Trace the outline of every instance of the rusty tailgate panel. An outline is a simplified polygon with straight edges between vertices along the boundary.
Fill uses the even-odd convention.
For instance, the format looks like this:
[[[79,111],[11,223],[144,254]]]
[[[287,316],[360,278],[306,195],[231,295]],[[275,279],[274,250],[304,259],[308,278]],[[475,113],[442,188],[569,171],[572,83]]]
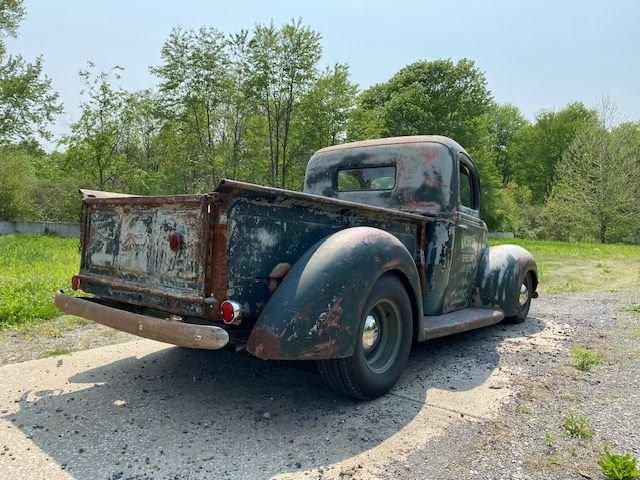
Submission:
[[[209,217],[210,203],[207,195],[187,195],[183,196],[98,198],[85,198],[83,217],[84,224],[82,241],[83,247],[80,276],[82,289],[103,297],[182,314],[207,317],[212,310],[202,302],[207,293],[205,288],[207,272],[207,247],[209,239]],[[178,239],[178,247],[171,245],[171,236]]]

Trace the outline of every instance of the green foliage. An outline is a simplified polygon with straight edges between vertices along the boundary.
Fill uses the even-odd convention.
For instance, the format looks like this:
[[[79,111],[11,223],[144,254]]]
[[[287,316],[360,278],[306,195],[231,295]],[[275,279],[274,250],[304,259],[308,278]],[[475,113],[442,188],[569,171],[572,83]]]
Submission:
[[[22,5],[22,0],[3,0],[0,4],[0,56],[4,54],[5,49],[3,40],[2,39],[8,36],[11,37],[15,37],[17,33],[17,29],[21,20],[24,16],[25,11]]]
[[[24,11],[21,0],[5,0],[0,3],[0,146],[34,139],[38,136],[46,138],[50,137],[48,126],[62,109],[58,101],[58,94],[52,91],[50,79],[43,74],[42,58],[38,57],[33,63],[29,63],[21,55],[7,55],[3,38],[8,36],[16,37],[18,26],[24,15]]]
[[[26,220],[34,218],[35,205],[31,196],[35,182],[34,171],[30,156],[26,153],[16,148],[2,148],[0,151],[0,219],[7,220]]]
[[[531,190],[533,204],[544,204],[551,190],[555,178],[556,168],[562,157],[578,133],[586,126],[595,122],[597,116],[595,111],[587,108],[580,102],[571,103],[559,111],[544,110],[538,113],[535,122],[520,129],[513,135],[508,156],[504,161],[506,173],[511,176],[521,185],[525,185]]]
[[[593,122],[580,131],[567,149],[557,170],[557,177],[544,212],[545,236],[566,240],[597,240],[603,243],[624,241],[638,243],[640,239],[640,205],[638,201],[640,190],[640,124],[627,124],[612,129],[608,119],[614,112],[612,105],[608,103],[602,105],[598,123]]]
[[[418,61],[402,68],[388,80],[360,92],[351,81],[347,64],[337,64],[321,69],[321,35],[297,19],[281,25],[262,24],[230,34],[209,26],[196,29],[173,28],[162,47],[160,64],[151,68],[159,83],[148,90],[129,92],[119,87],[120,66],[103,72],[92,64],[79,73],[83,84],[81,114],[61,141],[63,151],[46,154],[37,148],[37,139],[49,137],[48,126],[61,109],[49,79],[43,73],[41,57],[31,63],[5,52],[3,38],[15,36],[24,12],[21,0],[7,0],[0,5],[0,146],[8,147],[0,150],[0,219],[77,220],[80,206],[77,189],[82,187],[151,195],[212,191],[223,177],[292,189],[301,189],[308,158],[319,148],[346,141],[400,135],[438,134],[451,137],[466,148],[479,166],[484,219],[490,230],[514,231],[520,237],[586,241],[640,243],[640,122],[619,123],[609,102],[597,112],[576,101],[558,110],[541,110],[532,123],[513,105],[495,103],[483,72],[470,59]],[[563,289],[581,289],[569,274]]]
[[[636,478],[640,478],[640,471],[637,467],[637,460],[628,453],[622,454],[618,454],[611,452],[609,448],[606,446],[599,459],[598,464],[601,468],[602,473],[610,480],[632,480]]]
[[[373,86],[361,94],[357,111],[354,115],[354,125],[349,127],[351,139],[374,138],[381,136],[439,134],[451,137],[467,148],[473,148],[482,144],[485,124],[483,118],[488,112],[491,105],[491,95],[484,75],[471,60],[463,59],[456,63],[450,60],[418,61],[401,69],[387,82]],[[364,118],[363,112],[371,112],[375,120],[371,121]],[[375,125],[374,131],[367,131],[366,125]],[[365,125],[357,123],[359,119],[363,120]]]
[[[581,347],[573,347],[571,350],[571,354],[574,360],[574,365],[578,370],[583,371],[590,371],[594,366],[599,365],[602,361],[602,355]]]
[[[42,354],[43,357],[52,357],[66,355],[72,353],[72,350],[68,347],[63,346],[59,346],[45,351]]]
[[[582,439],[589,438],[593,437],[593,432],[588,423],[588,419],[585,417],[575,415],[572,411],[564,419],[563,427],[565,431],[570,437]]]
[[[59,312],[53,303],[52,296],[56,290],[68,287],[71,276],[76,273],[79,263],[77,240],[57,237],[30,235],[0,235],[0,329],[25,325],[39,320],[58,316]]]
[[[304,110],[299,108],[303,98],[311,93],[318,74],[318,63],[321,57],[320,34],[303,25],[300,21],[294,21],[277,28],[273,25],[257,25],[249,44],[249,68],[252,76],[249,82],[250,92],[259,113],[267,123],[269,151],[269,164],[268,181],[270,185],[276,185],[284,188],[289,186],[288,178],[296,163],[296,151],[304,147],[305,133],[295,131],[302,119],[298,114]],[[298,188],[303,184],[298,180]]]

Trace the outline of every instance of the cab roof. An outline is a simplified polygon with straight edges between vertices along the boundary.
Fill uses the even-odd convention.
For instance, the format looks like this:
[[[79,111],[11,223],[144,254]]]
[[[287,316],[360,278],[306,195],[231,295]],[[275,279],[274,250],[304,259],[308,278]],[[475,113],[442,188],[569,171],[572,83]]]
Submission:
[[[316,154],[331,152],[356,148],[367,147],[402,144],[423,143],[433,142],[442,144],[457,152],[461,151],[466,153],[463,147],[451,138],[439,135],[416,135],[414,136],[401,136],[376,139],[372,139],[346,143],[326,147],[317,151]]]

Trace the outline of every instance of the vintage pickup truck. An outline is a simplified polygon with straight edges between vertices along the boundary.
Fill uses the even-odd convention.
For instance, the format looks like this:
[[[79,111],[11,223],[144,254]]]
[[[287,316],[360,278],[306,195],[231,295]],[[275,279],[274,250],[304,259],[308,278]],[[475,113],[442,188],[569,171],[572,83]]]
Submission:
[[[228,345],[266,360],[315,360],[322,377],[329,386],[349,396],[364,399],[382,395],[394,385],[402,373],[413,341],[419,342],[506,321],[524,322],[538,283],[536,263],[530,253],[515,245],[487,246],[487,227],[481,217],[481,193],[476,164],[459,144],[442,136],[416,136],[372,140],[334,146],[317,151],[308,162],[303,193],[223,179],[213,193],[198,195],[138,196],[83,190],[80,272],[71,279],[71,288],[94,294],[86,299],[58,292],[54,299],[60,310],[147,338],[191,348],[218,349]]]

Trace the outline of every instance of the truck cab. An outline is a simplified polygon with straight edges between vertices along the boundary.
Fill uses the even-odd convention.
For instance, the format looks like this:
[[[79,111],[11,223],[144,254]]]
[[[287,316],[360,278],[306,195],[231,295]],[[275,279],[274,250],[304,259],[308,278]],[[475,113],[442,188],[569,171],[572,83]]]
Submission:
[[[61,310],[140,336],[190,348],[218,349],[229,345],[265,360],[314,361],[327,385],[347,395],[363,399],[382,395],[394,386],[406,363],[411,344],[504,321],[519,322],[526,320],[532,298],[537,296],[537,266],[531,254],[517,245],[487,246],[488,229],[482,219],[481,188],[476,164],[458,143],[443,136],[416,136],[370,140],[333,146],[317,151],[308,162],[303,193],[225,179],[209,194],[144,197],[85,190],[82,210],[80,270],[72,279],[72,288],[92,294],[91,298],[78,298],[58,291],[54,299]]]

